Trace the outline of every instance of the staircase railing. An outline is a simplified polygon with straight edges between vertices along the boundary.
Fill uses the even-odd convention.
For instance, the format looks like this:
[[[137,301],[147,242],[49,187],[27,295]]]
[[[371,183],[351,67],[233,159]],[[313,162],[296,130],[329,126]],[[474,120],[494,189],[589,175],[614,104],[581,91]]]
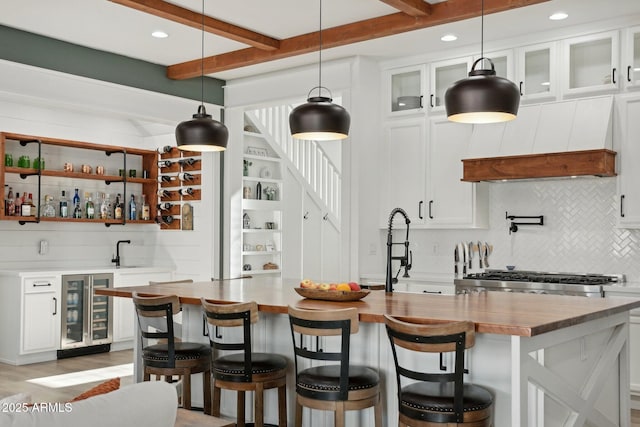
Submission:
[[[339,228],[340,220],[341,183],[342,179],[340,171],[317,142],[312,140],[294,140],[290,135],[288,119],[293,106],[289,105],[280,105],[261,108],[245,112],[246,116],[265,138],[281,158],[285,159],[293,169],[298,172],[298,177],[318,204],[324,207],[330,220]]]

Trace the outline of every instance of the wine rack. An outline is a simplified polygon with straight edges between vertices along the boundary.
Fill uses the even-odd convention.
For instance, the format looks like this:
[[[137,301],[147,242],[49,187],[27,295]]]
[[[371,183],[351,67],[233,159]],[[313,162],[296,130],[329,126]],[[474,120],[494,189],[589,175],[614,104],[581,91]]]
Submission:
[[[181,215],[183,206],[188,203],[201,200],[202,194],[201,187],[202,183],[201,168],[202,159],[200,152],[184,151],[180,150],[175,147],[164,147],[169,150],[161,149],[158,158],[157,206],[161,203],[166,202],[172,203],[172,207],[167,211],[158,209],[156,219],[162,230],[177,230],[184,229],[181,225]],[[178,176],[183,173],[188,173],[192,179],[188,181],[181,181]],[[191,188],[192,194],[182,194],[180,192]],[[162,219],[167,217],[172,217],[171,223]],[[164,181],[161,177],[169,177],[170,181]],[[160,194],[161,190],[166,190],[167,194]],[[168,166],[163,164],[168,161]]]

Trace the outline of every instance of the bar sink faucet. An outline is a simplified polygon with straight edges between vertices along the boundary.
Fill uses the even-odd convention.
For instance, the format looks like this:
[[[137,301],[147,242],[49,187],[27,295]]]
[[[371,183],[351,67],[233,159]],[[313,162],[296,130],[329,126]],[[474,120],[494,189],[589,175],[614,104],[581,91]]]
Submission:
[[[116,256],[110,261],[116,264],[116,268],[120,268],[120,245],[121,243],[125,243],[130,244],[132,240],[118,240],[116,244]]]
[[[389,293],[393,292],[393,284],[398,282],[397,278],[403,266],[404,268],[404,279],[409,277],[408,271],[412,268],[412,253],[409,249],[409,229],[410,219],[404,210],[400,208],[394,208],[391,212],[389,218],[387,240],[387,256],[386,273],[385,292]],[[393,242],[392,236],[393,220],[396,214],[400,214],[404,217],[406,225],[406,236],[404,242]],[[392,245],[404,245],[405,249],[403,256],[392,256]],[[392,260],[400,260],[400,267],[395,277],[392,276]]]

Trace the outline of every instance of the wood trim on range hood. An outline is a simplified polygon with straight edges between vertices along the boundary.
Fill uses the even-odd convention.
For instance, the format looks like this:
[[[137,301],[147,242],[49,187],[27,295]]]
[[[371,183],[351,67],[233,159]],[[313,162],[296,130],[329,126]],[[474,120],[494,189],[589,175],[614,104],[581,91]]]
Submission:
[[[522,179],[551,178],[558,177],[587,176],[611,177],[616,176],[615,167],[615,160],[616,152],[606,149],[591,150],[498,157],[470,159],[463,159],[463,181],[471,182]]]

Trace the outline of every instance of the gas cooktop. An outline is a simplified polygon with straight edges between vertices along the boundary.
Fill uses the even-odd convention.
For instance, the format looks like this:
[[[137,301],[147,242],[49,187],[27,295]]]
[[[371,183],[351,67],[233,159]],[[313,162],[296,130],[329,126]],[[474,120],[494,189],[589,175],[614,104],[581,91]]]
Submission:
[[[491,280],[515,282],[553,283],[568,284],[607,285],[624,281],[624,276],[617,274],[608,275],[600,274],[564,273],[530,271],[508,270],[487,270],[481,273],[475,273],[466,275],[463,279],[480,280]]]

